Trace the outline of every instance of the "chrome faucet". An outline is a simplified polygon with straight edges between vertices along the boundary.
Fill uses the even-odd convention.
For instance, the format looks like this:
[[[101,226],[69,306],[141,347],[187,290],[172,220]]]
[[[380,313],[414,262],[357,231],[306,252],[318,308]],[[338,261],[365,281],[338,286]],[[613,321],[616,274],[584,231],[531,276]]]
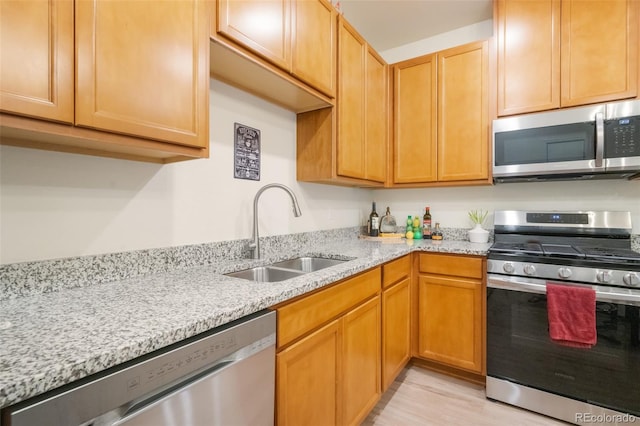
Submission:
[[[288,193],[292,201],[294,216],[299,218],[302,214],[295,195],[291,189],[284,185],[276,183],[268,184],[258,190],[254,198],[253,207],[253,240],[249,245],[249,249],[251,253],[251,259],[260,259],[260,248],[258,226],[258,201],[261,194],[266,190],[270,188],[279,188]]]

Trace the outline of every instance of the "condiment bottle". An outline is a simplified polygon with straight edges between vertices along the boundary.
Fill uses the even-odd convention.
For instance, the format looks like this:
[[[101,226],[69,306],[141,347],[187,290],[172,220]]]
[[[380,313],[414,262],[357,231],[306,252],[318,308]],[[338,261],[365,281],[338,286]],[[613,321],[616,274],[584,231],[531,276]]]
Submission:
[[[406,230],[405,237],[408,239],[413,239],[413,220],[410,214],[408,216],[406,224]]]
[[[440,229],[440,224],[438,223],[436,223],[435,228],[431,235],[431,239],[434,240],[443,240],[443,235]]]

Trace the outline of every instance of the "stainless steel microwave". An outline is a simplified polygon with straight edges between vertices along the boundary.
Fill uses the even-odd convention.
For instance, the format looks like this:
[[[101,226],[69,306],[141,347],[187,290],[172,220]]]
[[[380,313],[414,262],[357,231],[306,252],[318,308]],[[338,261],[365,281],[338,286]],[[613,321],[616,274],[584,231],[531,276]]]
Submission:
[[[603,104],[502,118],[493,121],[493,178],[495,182],[613,178],[634,178],[640,175],[640,100]]]

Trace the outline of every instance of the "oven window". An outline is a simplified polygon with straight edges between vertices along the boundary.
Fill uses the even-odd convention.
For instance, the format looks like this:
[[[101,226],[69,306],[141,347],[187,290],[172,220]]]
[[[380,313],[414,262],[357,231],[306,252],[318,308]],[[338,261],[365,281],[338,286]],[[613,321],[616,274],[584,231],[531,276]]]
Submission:
[[[556,162],[590,160],[595,158],[595,122],[583,123],[501,132],[495,134],[495,166],[501,166]]]
[[[499,378],[541,390],[639,416],[640,412],[640,350],[639,307],[610,303],[596,302],[597,344],[590,349],[574,348],[557,344],[550,339],[548,333],[546,295],[487,288],[487,375]]]

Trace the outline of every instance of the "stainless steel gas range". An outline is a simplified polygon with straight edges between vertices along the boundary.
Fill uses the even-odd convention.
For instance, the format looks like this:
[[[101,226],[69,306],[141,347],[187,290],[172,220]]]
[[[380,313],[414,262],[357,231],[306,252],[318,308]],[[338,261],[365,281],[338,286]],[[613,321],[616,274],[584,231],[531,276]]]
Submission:
[[[496,211],[495,216],[495,242],[489,251],[487,265],[487,397],[574,423],[620,424],[640,419],[640,254],[631,250],[630,236],[632,228],[630,212],[584,211],[569,212],[519,211]],[[550,338],[547,286],[592,289],[595,294],[594,322],[596,343],[588,347],[569,346]],[[584,308],[568,303],[561,308],[567,311]]]

